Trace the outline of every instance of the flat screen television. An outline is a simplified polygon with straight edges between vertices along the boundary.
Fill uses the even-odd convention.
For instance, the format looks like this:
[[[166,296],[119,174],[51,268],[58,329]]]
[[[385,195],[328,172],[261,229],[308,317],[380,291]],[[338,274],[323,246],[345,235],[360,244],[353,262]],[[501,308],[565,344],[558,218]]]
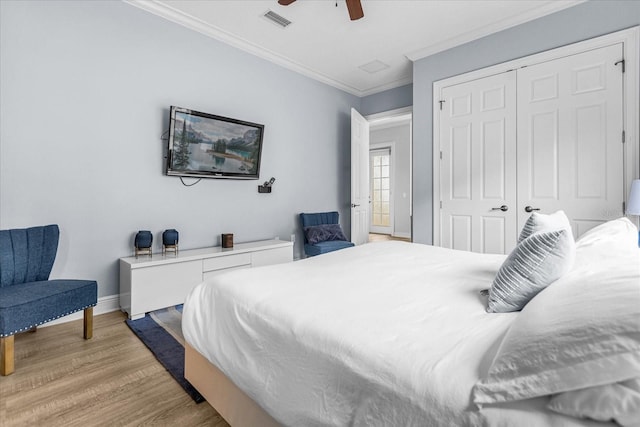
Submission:
[[[259,175],[264,125],[239,120],[191,110],[171,105],[170,112],[170,125],[168,141],[168,151],[166,167],[166,174],[172,176],[207,178],[257,179]]]

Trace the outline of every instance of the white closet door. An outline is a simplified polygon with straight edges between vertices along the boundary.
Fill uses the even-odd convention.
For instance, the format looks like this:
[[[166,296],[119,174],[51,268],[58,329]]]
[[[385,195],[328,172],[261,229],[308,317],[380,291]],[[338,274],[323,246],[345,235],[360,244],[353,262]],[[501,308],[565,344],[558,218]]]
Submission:
[[[622,43],[519,69],[517,89],[518,131],[517,137],[518,229],[522,227],[532,208],[548,214],[562,208],[570,218],[576,238],[597,224],[622,215],[622,205],[624,198],[624,169],[622,136],[623,126],[622,71],[620,65],[615,65],[622,57]]]
[[[516,238],[516,133],[515,72],[508,72],[486,78],[444,88],[442,92],[444,103],[440,121],[440,139],[441,155],[440,172],[441,180],[440,241],[442,247],[485,253],[507,253],[513,248]]]

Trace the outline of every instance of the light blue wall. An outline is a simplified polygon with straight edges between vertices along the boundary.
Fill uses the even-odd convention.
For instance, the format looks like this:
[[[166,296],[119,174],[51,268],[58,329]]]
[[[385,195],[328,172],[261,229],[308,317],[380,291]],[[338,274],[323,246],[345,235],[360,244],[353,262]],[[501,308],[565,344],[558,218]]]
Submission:
[[[449,77],[594,37],[635,26],[640,24],[640,1],[589,1],[573,7],[440,53],[415,62],[413,73],[413,152],[414,158],[413,238],[415,242],[431,243],[433,238],[432,199],[432,149],[433,145],[432,130],[432,91],[434,82]]]
[[[408,84],[403,86],[367,96],[362,98],[360,113],[364,116],[406,107],[411,106],[413,102],[412,97],[413,97],[412,84]]]
[[[185,249],[219,244],[219,233],[234,232],[236,242],[277,237],[287,239],[297,231],[296,255],[301,249],[296,212],[340,209],[343,227],[349,232],[349,110],[353,106],[366,115],[413,105],[414,119],[414,242],[432,242],[432,116],[431,105],[433,81],[640,24],[640,2],[592,1],[415,62],[413,84],[359,99],[120,2],[58,1],[34,2],[0,1],[0,229],[58,222],[63,234],[52,277],[95,278],[100,282],[100,296],[118,293],[117,258],[131,254],[132,235],[139,229],[152,229],[156,239],[164,228],[177,228],[181,233],[181,246]],[[163,176],[163,132],[167,129],[170,104],[266,124],[261,181],[204,180],[192,187],[182,187],[178,178]],[[277,179],[272,194],[257,194],[256,185],[274,175]]]
[[[98,279],[100,296],[118,294],[118,258],[131,255],[133,234],[139,229],[153,230],[156,250],[160,249],[159,235],[166,227],[179,229],[181,249],[218,245],[220,233],[234,233],[236,242],[273,238],[289,239],[292,233],[297,233],[296,254],[300,255],[302,238],[296,215],[302,211],[340,210],[343,227],[349,231],[350,173],[350,107],[360,108],[360,99],[285,69],[126,4],[113,1],[25,1],[0,1],[0,229],[55,223],[61,226],[61,241],[52,277]],[[178,178],[163,176],[163,133],[168,127],[168,106],[175,105],[266,125],[260,181],[205,179],[193,187],[184,187]],[[271,194],[257,194],[257,184],[273,176],[277,178]]]

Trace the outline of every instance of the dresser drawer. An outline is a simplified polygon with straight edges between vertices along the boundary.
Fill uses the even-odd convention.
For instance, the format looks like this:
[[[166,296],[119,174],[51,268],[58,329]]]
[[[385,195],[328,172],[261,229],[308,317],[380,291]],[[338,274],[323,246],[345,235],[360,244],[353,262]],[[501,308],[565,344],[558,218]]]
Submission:
[[[205,259],[203,261],[203,272],[212,271],[221,269],[225,269],[233,267],[246,266],[251,266],[251,253],[243,253],[242,254],[238,254]]]
[[[248,265],[241,265],[243,266],[238,266],[222,269],[207,271],[203,272],[202,276],[202,280],[205,281],[211,278],[224,273],[231,271],[250,268],[252,266]]]

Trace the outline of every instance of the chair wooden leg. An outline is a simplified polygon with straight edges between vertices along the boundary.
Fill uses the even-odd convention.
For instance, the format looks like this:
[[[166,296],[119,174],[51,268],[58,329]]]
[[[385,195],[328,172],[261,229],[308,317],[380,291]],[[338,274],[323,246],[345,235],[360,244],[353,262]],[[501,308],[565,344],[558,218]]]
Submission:
[[[84,339],[91,339],[93,335],[93,307],[89,307],[89,308],[84,309]]]
[[[13,335],[9,336],[0,338],[0,376],[6,376],[12,374],[14,371],[14,336]]]

